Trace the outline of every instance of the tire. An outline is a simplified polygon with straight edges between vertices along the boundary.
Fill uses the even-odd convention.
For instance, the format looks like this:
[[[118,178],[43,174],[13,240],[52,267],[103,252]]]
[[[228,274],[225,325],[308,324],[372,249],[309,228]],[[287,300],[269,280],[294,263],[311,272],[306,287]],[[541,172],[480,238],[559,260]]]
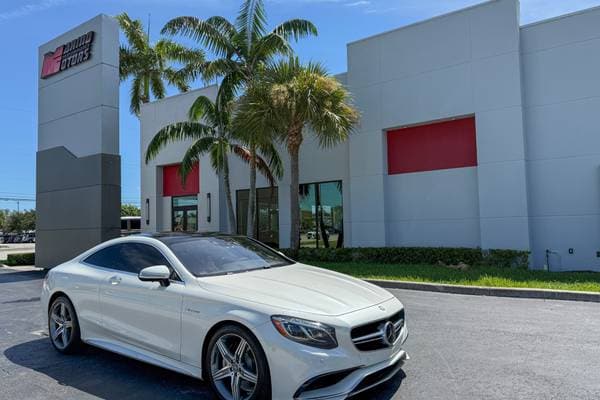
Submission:
[[[245,400],[271,400],[271,389],[270,374],[267,359],[259,342],[251,333],[239,326],[231,324],[221,327],[213,334],[209,341],[203,364],[206,378],[215,394],[222,400],[234,400],[233,391],[236,386],[234,382],[237,381],[238,398]],[[242,341],[246,344],[241,345]]]
[[[78,319],[74,308],[70,300],[65,296],[59,296],[53,302],[48,311],[48,330],[51,342],[55,349],[61,353],[66,354],[72,354],[80,350],[82,344]],[[62,331],[59,330],[62,326]]]

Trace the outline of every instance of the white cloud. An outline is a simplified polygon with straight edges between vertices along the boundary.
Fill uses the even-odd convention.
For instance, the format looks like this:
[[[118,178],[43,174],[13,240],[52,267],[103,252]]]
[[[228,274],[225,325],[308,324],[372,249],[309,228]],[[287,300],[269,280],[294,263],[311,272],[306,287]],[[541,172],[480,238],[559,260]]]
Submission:
[[[360,1],[355,1],[350,3],[346,3],[345,6],[349,7],[366,6],[370,5],[371,3],[371,1],[363,0],[358,0]]]
[[[0,13],[0,22],[9,20],[25,16],[42,11],[56,7],[64,4],[67,0],[43,0],[38,2],[25,4],[20,6]]]

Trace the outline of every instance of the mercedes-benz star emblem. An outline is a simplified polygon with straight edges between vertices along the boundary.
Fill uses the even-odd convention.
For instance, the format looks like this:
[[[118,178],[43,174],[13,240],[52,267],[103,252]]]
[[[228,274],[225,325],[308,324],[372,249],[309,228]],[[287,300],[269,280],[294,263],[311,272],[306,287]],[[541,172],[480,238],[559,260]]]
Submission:
[[[396,331],[394,325],[391,321],[389,321],[384,325],[383,330],[384,335],[383,339],[385,344],[389,346],[392,346],[396,340]]]

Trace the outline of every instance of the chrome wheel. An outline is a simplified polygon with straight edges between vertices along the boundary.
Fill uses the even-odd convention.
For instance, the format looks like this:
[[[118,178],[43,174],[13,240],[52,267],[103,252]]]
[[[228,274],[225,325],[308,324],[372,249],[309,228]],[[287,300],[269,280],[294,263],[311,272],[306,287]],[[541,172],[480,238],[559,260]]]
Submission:
[[[63,301],[58,301],[53,306],[50,315],[50,334],[52,342],[58,349],[63,350],[67,348],[73,339],[73,323],[74,317],[69,309]]]
[[[216,342],[211,352],[210,364],[211,370],[211,375],[214,385],[221,396],[228,400],[245,400],[250,399],[256,390],[258,379],[258,369],[256,357],[251,347],[245,339],[235,334],[228,333],[220,337]]]

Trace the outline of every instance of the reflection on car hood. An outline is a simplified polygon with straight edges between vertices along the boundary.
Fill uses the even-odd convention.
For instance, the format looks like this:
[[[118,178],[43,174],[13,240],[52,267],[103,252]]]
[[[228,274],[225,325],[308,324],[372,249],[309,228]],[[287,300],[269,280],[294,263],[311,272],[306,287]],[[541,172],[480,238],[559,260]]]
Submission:
[[[260,303],[289,310],[325,315],[340,315],[355,311],[381,303],[393,297],[390,293],[372,284],[341,274],[323,269],[300,264],[295,265],[228,275],[200,278],[207,290],[252,302]]]

